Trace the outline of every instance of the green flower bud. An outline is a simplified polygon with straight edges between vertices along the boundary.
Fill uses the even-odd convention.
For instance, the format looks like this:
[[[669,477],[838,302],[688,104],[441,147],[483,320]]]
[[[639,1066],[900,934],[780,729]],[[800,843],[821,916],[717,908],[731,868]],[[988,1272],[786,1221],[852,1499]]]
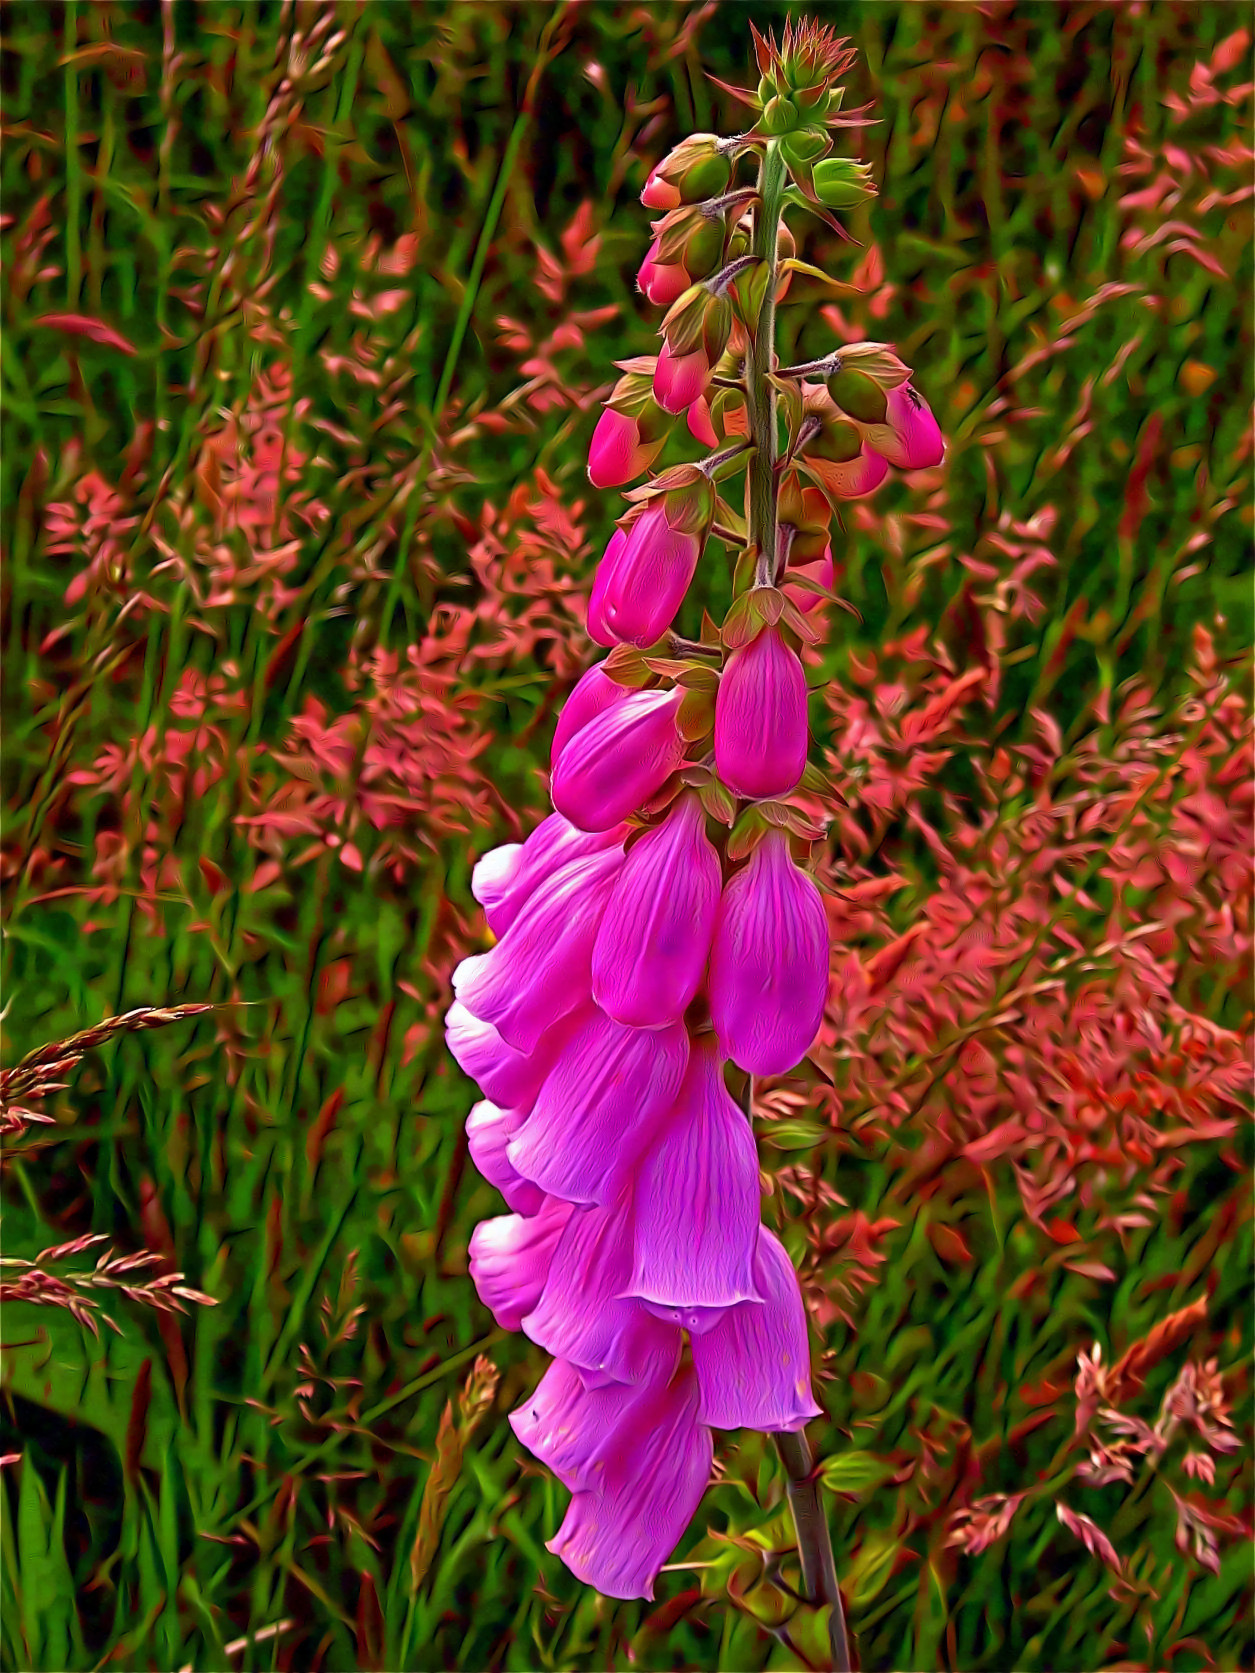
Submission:
[[[830,158],[816,163],[813,173],[813,182],[816,195],[827,207],[838,209],[853,208],[875,194],[875,189],[872,183],[870,165],[857,163],[848,159]]]
[[[722,265],[725,229],[722,220],[704,220],[684,244],[682,252],[683,265],[692,278],[708,277]]]
[[[731,164],[725,156],[715,154],[701,159],[685,170],[679,182],[679,188],[683,203],[699,202],[719,195],[726,190],[731,176]]]
[[[763,110],[761,126],[765,133],[776,136],[791,132],[797,124],[797,106],[789,99],[779,95],[769,100]]]
[[[857,457],[861,449],[861,437],[854,425],[843,421],[823,425],[819,434],[807,444],[806,453],[837,463],[844,463]]]
[[[827,134],[812,128],[802,128],[786,136],[782,142],[782,151],[789,162],[795,164],[806,164],[822,157],[828,148]]]

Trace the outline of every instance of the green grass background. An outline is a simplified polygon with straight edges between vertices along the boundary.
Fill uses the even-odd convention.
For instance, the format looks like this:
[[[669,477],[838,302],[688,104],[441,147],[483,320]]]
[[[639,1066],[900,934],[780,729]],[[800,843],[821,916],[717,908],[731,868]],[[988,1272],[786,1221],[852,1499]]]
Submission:
[[[647,234],[642,163],[690,130],[733,127],[732,105],[706,78],[748,79],[749,25],[781,26],[784,5],[369,4],[335,8],[330,64],[300,84],[281,173],[246,182],[291,31],[321,14],[275,4],[3,5],[5,263],[39,199],[51,209],[44,276],[5,290],[2,355],[6,855],[43,845],[79,883],[118,806],[64,790],[104,745],[169,730],[179,675],[235,662],[246,694],[227,751],[281,739],[311,697],[343,714],[349,646],[414,644],[442,602],[466,603],[467,536],[540,468],[580,519],[566,573],[585,578],[620,506],[582,476],[588,436],[614,360],[651,351],[654,319],[630,288]],[[488,773],[502,800],[482,831],[415,833],[422,860],[401,881],[324,856],[250,893],[258,856],[234,821],[248,797],[234,769],[164,833],[182,887],[160,889],[160,931],[137,907],[139,826],[124,893],[107,902],[44,893],[9,868],[4,959],[5,1061],[128,1006],[241,998],[245,1008],[117,1041],[90,1057],[59,1101],[57,1143],[24,1146],[4,1164],[4,1253],[22,1256],[91,1229],[134,1249],[155,1237],[217,1302],[162,1332],[148,1309],[118,1305],[122,1333],[95,1341],[61,1312],[4,1310],[5,1444],[25,1461],[3,1473],[0,1644],[8,1668],[744,1668],[801,1666],[798,1650],[770,1633],[779,1593],[727,1598],[730,1565],[706,1528],[788,1546],[774,1457],[753,1435],[721,1441],[726,1469],[677,1557],[712,1564],[663,1575],[656,1605],[612,1603],[580,1587],[546,1551],[566,1495],[521,1455],[504,1419],[543,1365],[525,1340],[495,1331],[465,1272],[469,1230],[499,1205],[466,1163],[462,1124],[474,1092],[446,1058],[436,1027],[474,858],[539,808],[556,677],[532,651],[508,667],[467,661],[464,684],[493,705]],[[1250,206],[1197,207],[1213,172],[1202,148],[1249,140],[1250,104],[1209,106],[1178,131],[1166,101],[1251,14],[1241,5],[856,5],[814,7],[860,48],[848,104],[874,98],[879,123],[860,140],[883,194],[851,227],[882,250],[891,293],[873,327],[913,365],[952,445],[947,516],[968,551],[992,517],[982,439],[1004,376],[1037,346],[1048,351],[1014,389],[1030,416],[1000,452],[1001,510],[1024,522],[1051,503],[1064,519],[1040,621],[1015,626],[998,713],[1014,728],[1043,697],[1065,728],[1099,689],[1141,671],[1167,699],[1180,692],[1196,622],[1234,659],[1250,645]],[[873,1149],[841,1153],[839,1188],[852,1207],[901,1220],[851,1329],[831,1327],[820,1450],[871,1455],[829,1506],[863,1667],[1039,1669],[1148,1665],[1171,1643],[1173,1669],[1251,1666],[1249,1546],[1230,1542],[1215,1577],[1179,1564],[1164,1498],[1093,1489],[1077,1498],[1163,1586],[1148,1643],[1102,1567],[1044,1511],[975,1560],[947,1552],[939,1502],[927,1545],[900,1539],[903,1495],[884,1462],[930,1455],[953,1487],[978,1455],[984,1491],[1015,1491],[1057,1468],[1070,1420],[1024,1432],[1026,1386],[1070,1377],[1078,1349],[1103,1341],[1110,1357],[1204,1290],[1224,1370],[1250,1358],[1249,1193],[1217,1144],[1192,1149],[1175,1212],[1112,1252],[1113,1285],[1057,1269],[1045,1294],[1017,1283],[1050,1253],[1008,1178],[963,1210],[977,1260],[946,1267],[927,1238],[928,1214]],[[299,488],[328,513],[302,540],[288,602],[270,619],[245,592],[218,613],[215,641],[151,540],[158,503],[188,481],[202,438],[278,358],[291,368],[291,401],[355,433],[368,471],[352,477],[330,443],[306,464]],[[144,423],[153,427],[128,561],[162,611],[70,610],[71,559],[50,554],[42,513],[88,464],[116,483]],[[497,325],[504,314],[543,344],[562,313],[536,290],[536,245],[550,249],[587,199],[604,241],[564,306],[620,306],[619,318],[552,356],[580,403],[527,410],[527,422],[459,444],[457,433],[523,381]],[[911,596],[869,532],[852,527],[845,551],[852,616],[833,657],[944,617],[956,584],[942,565]],[[1122,241],[1129,136],[1195,157],[1185,208],[1224,276],[1177,250]],[[405,302],[375,333],[397,365],[396,399],[327,376],[325,353],[353,354],[365,248],[420,235]],[[434,1560],[417,1591],[409,1569],[442,1410],[481,1351],[501,1369],[500,1390],[452,1482]],[[1064,463],[1050,458],[1086,387],[1133,338],[1125,375],[1093,388],[1093,427]],[[832,342],[817,287],[788,315],[783,353],[819,353]],[[1153,418],[1163,425],[1140,518],[1123,529],[1129,470]],[[104,319],[136,347],[134,356],[39,324],[59,311]],[[1163,309],[1118,295],[1058,344],[1060,322],[1106,282],[1166,296]],[[817,233],[807,253],[845,277],[859,257]],[[1063,622],[1082,598],[1087,626],[1046,681]],[[320,1319],[362,1304],[356,1334],[329,1347]],[[205,280],[195,315],[179,299],[189,249]],[[324,1379],[300,1408],[302,1343]],[[157,795],[140,763],[129,781],[134,807]],[[1182,579],[1184,545],[1201,526],[1211,537]],[[227,1653],[229,1641],[283,1621],[281,1634]],[[280,347],[257,330],[252,295],[262,296]],[[1229,1508],[1249,1517],[1248,1476]]]

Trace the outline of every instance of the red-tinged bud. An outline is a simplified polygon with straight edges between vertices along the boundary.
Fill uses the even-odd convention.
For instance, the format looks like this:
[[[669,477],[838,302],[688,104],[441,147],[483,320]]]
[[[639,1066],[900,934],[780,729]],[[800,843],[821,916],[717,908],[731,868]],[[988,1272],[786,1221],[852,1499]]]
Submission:
[[[896,468],[909,470],[930,468],[940,463],[944,455],[944,443],[937,421],[927,404],[909,383],[889,391],[886,398],[886,418],[884,424],[869,427],[866,440]]]
[[[661,450],[662,440],[647,440],[642,436],[640,423],[637,418],[608,406],[603,412],[595,429],[590,447],[588,474],[594,486],[605,489],[621,485],[643,474]]]
[[[664,410],[677,414],[689,407],[705,393],[710,377],[710,363],[700,343],[690,353],[674,356],[668,344],[664,344],[659,356],[653,384],[655,399]]]
[[[816,196],[827,208],[845,210],[854,208],[876,194],[870,165],[846,159],[830,158],[814,164],[812,179]]]
[[[708,448],[716,448],[719,444],[719,438],[712,423],[709,405],[704,397],[699,397],[687,410],[687,422],[690,433],[700,442]]]
[[[718,195],[726,190],[731,174],[731,164],[722,151],[719,137],[712,134],[695,134],[682,141],[651,171],[641,195],[641,202],[648,208],[669,210],[687,203],[697,203]]]
[[[638,285],[649,301],[658,306],[668,306],[678,299],[692,285],[692,277],[681,262],[666,264],[661,261],[659,239],[654,239],[638,273]]]

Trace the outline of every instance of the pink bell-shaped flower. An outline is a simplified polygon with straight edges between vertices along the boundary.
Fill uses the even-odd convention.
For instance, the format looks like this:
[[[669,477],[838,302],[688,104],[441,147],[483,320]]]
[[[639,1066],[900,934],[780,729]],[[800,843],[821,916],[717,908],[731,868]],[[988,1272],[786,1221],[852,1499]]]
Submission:
[[[795,789],[805,769],[808,743],[806,681],[801,661],[775,628],[767,627],[749,644],[733,652],[720,681],[716,699],[714,731],[715,762],[720,779],[740,796],[757,799],[785,795]]]
[[[484,855],[472,871],[471,892],[482,907],[490,930],[499,940],[512,925],[527,900],[546,879],[571,861],[620,845],[626,833],[625,826],[594,833],[581,831],[557,814],[550,815],[537,826],[523,844],[507,844]],[[566,709],[558,721],[561,730]]]
[[[693,577],[703,545],[698,533],[672,528],[662,499],[648,506],[630,527],[623,546],[605,554],[594,589],[597,605],[597,624],[617,641],[646,647],[655,643],[672,623]]]
[[[551,794],[554,805],[571,823],[586,831],[610,830],[651,799],[684,760],[685,746],[677,728],[678,711],[684,696],[682,688],[632,691],[623,702],[597,716],[573,736],[564,749],[551,777]]]
[[[551,748],[551,766],[555,765],[564,746],[574,734],[599,714],[613,707],[627,696],[628,689],[607,674],[603,663],[597,663],[585,672],[572,691],[558,719]]]
[[[709,448],[718,448],[719,438],[714,428],[708,403],[704,397],[700,397],[688,408],[686,419],[688,429],[694,438]]]
[[[660,240],[655,239],[649,248],[638,274],[638,286],[650,302],[658,306],[669,306],[690,287],[692,280],[681,262],[664,264],[659,258]]]
[[[522,1328],[530,1338],[556,1358],[566,1359],[579,1367],[590,1387],[610,1380],[625,1383],[653,1382],[670,1374],[680,1353],[681,1335],[676,1326],[659,1320],[629,1295],[633,1244],[629,1186],[607,1205],[574,1210],[554,1251],[544,1289],[533,1311],[523,1318]]]
[[[908,382],[887,392],[885,423],[867,427],[868,442],[891,464],[900,469],[911,470],[933,467],[940,463],[944,455],[944,443],[937,421],[928,405]]]
[[[659,406],[669,413],[678,414],[705,395],[710,376],[710,364],[700,341],[691,351],[677,356],[673,355],[668,344],[664,342],[657,359],[653,382],[654,397]]]
[[[721,1429],[751,1428],[766,1431],[797,1430],[820,1411],[812,1396],[806,1319],[797,1276],[786,1251],[772,1232],[760,1226],[753,1268],[754,1282],[762,1300],[744,1302],[727,1310],[708,1332],[692,1336],[692,1356],[701,1392],[700,1421]]]
[[[757,1156],[749,1122],[727,1091],[713,1041],[708,1035],[692,1044],[688,1071],[676,1103],[636,1172],[634,1257],[628,1293],[667,1309],[727,1307],[757,1297],[752,1275],[761,1197]]]
[[[813,879],[794,864],[785,834],[770,830],[723,892],[713,940],[707,988],[712,1019],[723,1053],[745,1071],[760,1076],[783,1074],[795,1067],[813,1043],[821,1023],[828,990],[829,946],[827,918],[819,890]]]
[[[598,1485],[575,1492],[560,1530],[547,1547],[581,1580],[608,1597],[653,1599],[654,1581],[693,1518],[709,1480],[712,1461],[711,1431],[697,1419],[698,1390],[691,1370],[682,1369],[670,1381],[638,1391],[635,1399],[610,1399],[609,1390],[599,1407],[575,1418],[584,1432],[602,1419],[601,1446],[581,1465]]]
[[[566,1044],[539,1093],[529,1117],[508,1141],[508,1161],[512,1171],[553,1195],[582,1204],[603,1203],[676,1099],[688,1061],[690,1041],[682,1025],[651,1031],[625,1027],[597,1011]]]
[[[643,474],[662,447],[662,439],[651,442],[643,439],[637,418],[608,406],[603,411],[595,428],[590,446],[588,475],[594,486],[603,489],[619,486]]]
[[[507,1150],[509,1140],[526,1118],[523,1112],[501,1109],[487,1100],[481,1100],[471,1110],[466,1123],[469,1154],[479,1173],[500,1192],[513,1212],[525,1216],[535,1215],[544,1204],[545,1193],[518,1173],[508,1159]]]
[[[465,959],[453,970],[453,992],[473,1015],[492,1024],[510,1046],[523,1053],[532,1051],[543,1032],[590,997],[592,947],[613,879],[622,865],[622,853],[612,848],[572,861],[551,875],[535,890],[502,940],[488,952]]]
[[[592,991],[598,1005],[612,1017],[637,1029],[659,1029],[680,1019],[696,995],[704,972],[722,888],[722,872],[717,852],[707,837],[704,812],[696,795],[682,795],[661,824],[634,843],[607,904],[595,944],[592,965]]]
[[[469,1245],[471,1275],[481,1300],[501,1328],[515,1331],[537,1302],[548,1278],[554,1253],[573,1210],[569,1204],[549,1198],[534,1216],[507,1215],[480,1222],[472,1234]]]
[[[509,1045],[492,1025],[471,1015],[464,1005],[455,1001],[446,1015],[446,1043],[462,1070],[479,1085],[486,1097],[501,1108],[524,1113],[530,1109],[557,1054],[574,1028],[582,1023],[590,1006],[578,1007],[558,1021],[542,1035],[533,1051],[522,1052]]]

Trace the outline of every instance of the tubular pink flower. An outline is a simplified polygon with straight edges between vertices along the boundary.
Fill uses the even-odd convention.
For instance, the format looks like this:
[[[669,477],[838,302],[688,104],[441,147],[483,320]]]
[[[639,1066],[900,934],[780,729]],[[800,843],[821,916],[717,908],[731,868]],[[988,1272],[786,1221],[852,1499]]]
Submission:
[[[605,489],[621,485],[642,474],[659,448],[643,442],[636,418],[608,406],[603,411],[595,428],[590,448],[587,474],[595,487]]]
[[[558,719],[551,748],[551,767],[555,766],[562,750],[573,735],[599,714],[617,705],[627,694],[628,689],[613,679],[605,670],[604,664],[598,662],[584,674],[573,689]],[[584,841],[595,840],[585,834]]]
[[[462,1070],[476,1082],[489,1100],[500,1107],[524,1112],[530,1109],[557,1052],[571,1030],[583,1020],[582,1009],[575,1010],[542,1036],[534,1052],[524,1053],[507,1044],[492,1025],[472,1016],[462,1003],[455,1001],[446,1015],[446,1043]]]
[[[611,1432],[638,1398],[649,1398],[638,1386],[610,1383],[590,1390],[577,1368],[562,1360],[554,1360],[530,1397],[508,1415],[517,1439],[573,1493],[597,1488],[605,1474],[604,1454]]]
[[[545,880],[567,863],[621,844],[627,828],[619,826],[604,832],[589,833],[579,830],[557,814],[552,814],[539,824],[523,844],[507,844],[486,854],[473,869],[471,892],[484,909],[487,923],[494,936],[500,939],[513,924],[528,899]],[[559,723],[560,731],[567,713],[565,709]]]
[[[573,1211],[570,1204],[548,1198],[535,1216],[506,1215],[480,1222],[472,1234],[469,1246],[471,1275],[481,1300],[502,1329],[518,1330],[525,1315],[535,1306],[549,1275],[552,1257]]]
[[[665,341],[658,356],[653,382],[654,399],[668,413],[677,414],[705,395],[710,376],[710,366],[705,353],[700,344],[689,353],[674,357]]]
[[[589,998],[592,947],[612,882],[622,864],[622,853],[613,847],[569,862],[551,875],[533,892],[502,940],[490,952],[465,959],[453,970],[453,993],[476,1018],[492,1023],[507,1043],[520,1052],[532,1052],[543,1032]]]
[[[587,608],[587,630],[591,639],[603,648],[611,648],[619,642],[605,617],[606,596],[615,576],[621,556],[627,545],[627,533],[621,529],[616,529],[606,547],[597,569]]]
[[[795,1067],[812,1045],[820,1027],[828,988],[829,954],[828,926],[822,898],[813,879],[794,865],[784,833],[771,830],[759,843],[744,868],[731,878],[722,897],[711,952],[708,991],[712,1019],[722,1051],[740,1067],[753,1075],[779,1075]]]
[[[652,645],[670,626],[692,580],[703,544],[697,535],[671,528],[663,502],[656,502],[641,513],[628,532],[626,542],[607,571],[605,582],[599,596],[599,620],[616,641],[645,646]]]
[[[806,681],[800,658],[785,643],[776,629],[767,627],[748,645],[732,653],[721,679],[716,698],[714,733],[715,763],[721,781],[741,796],[758,799],[787,794],[797,787],[805,768],[808,742]]]
[[[630,1402],[623,1402],[598,1457],[600,1488],[575,1492],[558,1535],[547,1546],[580,1579],[610,1597],[652,1599],[655,1577],[675,1548],[696,1511],[709,1480],[712,1461],[711,1431],[697,1420],[697,1388],[691,1372],[681,1372],[668,1385],[649,1389]]]
[[[545,1203],[545,1193],[519,1174],[508,1159],[507,1148],[510,1139],[526,1118],[523,1112],[501,1109],[487,1100],[481,1100],[470,1111],[466,1124],[469,1154],[479,1173],[500,1192],[513,1212],[525,1216],[535,1215]]]
[[[599,1386],[608,1381],[637,1384],[665,1380],[675,1368],[681,1345],[680,1331],[673,1325],[660,1321],[628,1295],[632,1263],[632,1225],[629,1190],[602,1207],[575,1208],[554,1251],[547,1278],[536,1307],[521,1320],[526,1335],[556,1358],[565,1359],[579,1367],[588,1386]]]
[[[601,1204],[609,1196],[676,1098],[690,1056],[688,1037],[682,1025],[653,1031],[625,1027],[597,1011],[569,1040],[541,1089],[528,1119],[508,1141],[509,1168],[551,1195],[582,1204]]]
[[[877,451],[891,464],[900,469],[911,470],[933,467],[940,463],[944,455],[944,442],[936,419],[928,405],[908,382],[886,393],[887,408],[885,424],[868,427],[868,438]]]
[[[701,1392],[700,1421],[719,1429],[752,1428],[765,1431],[798,1430],[821,1411],[812,1397],[806,1318],[796,1273],[780,1241],[766,1227],[760,1227],[753,1268],[754,1282],[763,1300],[742,1303],[728,1310],[708,1332],[692,1337],[693,1362]]]
[[[631,692],[621,704],[599,715],[574,735],[563,751],[551,778],[551,795],[555,806],[571,823],[588,832],[609,830],[651,799],[684,760],[685,748],[677,728],[677,716],[684,694],[681,688]]]
[[[592,964],[592,991],[598,1005],[617,1021],[638,1029],[660,1029],[680,1019],[697,993],[704,972],[723,882],[718,854],[706,835],[705,816],[697,796],[680,796],[662,824],[633,845],[608,901],[595,942]]]
[[[637,1172],[635,1191],[635,1237],[631,1279],[626,1292],[667,1309],[726,1307],[756,1297],[752,1271],[761,1197],[756,1151],[749,1122],[728,1093],[713,1041],[693,1042],[688,1069],[678,1100]]]
[[[687,290],[693,281],[681,262],[664,264],[659,260],[660,240],[655,239],[648,250],[638,274],[638,285],[649,301],[658,306],[668,306]]]

